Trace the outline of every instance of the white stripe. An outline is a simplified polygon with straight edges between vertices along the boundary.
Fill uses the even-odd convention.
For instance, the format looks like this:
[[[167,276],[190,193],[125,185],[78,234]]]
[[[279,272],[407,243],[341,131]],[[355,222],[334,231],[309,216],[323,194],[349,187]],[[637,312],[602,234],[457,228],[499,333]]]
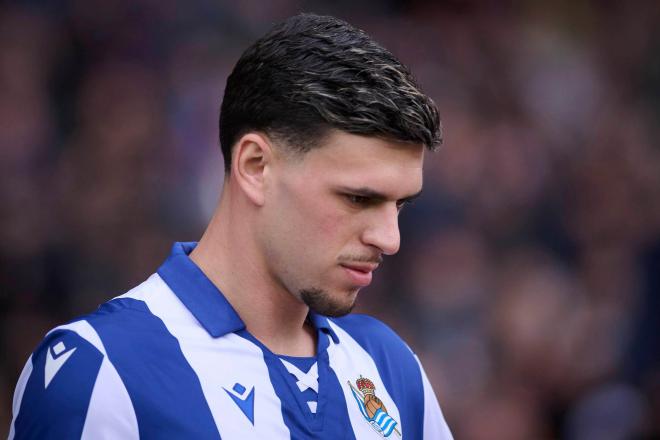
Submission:
[[[46,337],[53,332],[60,330],[67,330],[75,332],[81,337],[89,342],[96,348],[107,358],[107,353],[103,344],[99,336],[93,327],[85,320],[80,320],[71,323],[59,326],[53,329],[46,334]]]
[[[162,320],[168,330],[178,341],[184,356],[200,380],[203,392],[221,436],[224,440],[255,438],[289,438],[290,434],[282,416],[281,403],[269,379],[269,373],[260,348],[251,342],[232,333],[218,338],[211,337],[165,283],[158,274],[154,274],[142,285],[123,296],[144,301],[151,312]],[[247,418],[225,390],[231,391],[237,382],[246,388],[245,397],[249,396],[249,392],[254,386],[254,426]]]
[[[82,433],[81,439],[99,440],[126,439],[139,439],[139,433],[136,416],[128,393],[118,373],[107,357],[104,357],[93,389]]]
[[[375,393],[381,400],[387,409],[390,416],[398,422],[397,429],[403,436],[403,429],[398,409],[384,385],[374,361],[371,357],[351,336],[332,321],[328,321],[330,325],[337,335],[340,343],[336,344],[331,341],[328,351],[330,364],[338,379],[344,393],[345,400],[352,427],[356,438],[373,438],[374,430],[362,415],[351,390],[347,383],[350,381],[355,387],[355,381],[360,375],[372,381],[376,388]]]
[[[8,440],[13,440],[15,433],[15,423],[20,407],[26,386],[33,369],[32,356],[30,356],[27,361],[19,377],[14,394],[12,408],[13,416],[8,437]]]
[[[423,434],[425,439],[430,438],[442,440],[452,440],[453,437],[445,420],[434,392],[426,374],[417,356],[415,356],[421,372],[424,391],[424,429]]]

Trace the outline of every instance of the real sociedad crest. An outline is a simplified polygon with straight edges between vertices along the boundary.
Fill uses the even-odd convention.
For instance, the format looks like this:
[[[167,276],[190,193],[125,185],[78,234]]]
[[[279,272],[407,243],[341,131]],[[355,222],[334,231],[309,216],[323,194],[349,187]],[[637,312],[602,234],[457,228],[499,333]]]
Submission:
[[[349,380],[348,383],[362,415],[374,430],[384,437],[388,437],[394,432],[401,438],[401,434],[396,427],[397,423],[392,417],[390,417],[384,404],[375,394],[375,386],[371,380],[360,376],[356,381],[356,387]]]

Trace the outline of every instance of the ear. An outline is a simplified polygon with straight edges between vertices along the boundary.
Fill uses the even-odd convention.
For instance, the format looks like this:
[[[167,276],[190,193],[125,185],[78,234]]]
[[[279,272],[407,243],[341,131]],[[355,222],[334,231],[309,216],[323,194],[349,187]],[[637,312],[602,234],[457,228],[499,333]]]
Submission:
[[[259,206],[263,205],[265,198],[265,177],[268,169],[268,165],[272,162],[272,147],[268,138],[262,134],[251,132],[244,135],[240,138],[235,146],[235,150],[233,155],[232,168],[231,172],[239,186],[248,198],[254,203]]]

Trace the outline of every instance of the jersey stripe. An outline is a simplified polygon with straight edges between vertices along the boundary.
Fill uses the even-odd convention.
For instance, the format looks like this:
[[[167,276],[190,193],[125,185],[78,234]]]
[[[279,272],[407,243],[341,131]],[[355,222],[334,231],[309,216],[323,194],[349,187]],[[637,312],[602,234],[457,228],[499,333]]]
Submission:
[[[277,394],[284,403],[281,409],[284,420],[291,433],[291,439],[302,440],[313,438],[339,438],[347,440],[353,439],[345,405],[336,404],[342,401],[342,392],[335,376],[329,368],[327,351],[320,352],[317,356],[319,379],[319,393],[317,405],[317,411],[315,415],[310,414],[305,401],[301,399],[297,387],[293,388],[288,377],[289,373],[281,362],[279,356],[273,353],[252,335],[244,330],[237,333],[262,348],[268,369],[270,379]],[[320,333],[319,346],[326,346],[330,336]]]
[[[281,413],[281,402],[268,378],[268,369],[264,361],[261,349],[249,341],[233,333],[217,338],[213,337],[200,326],[193,316],[158,275],[154,275],[138,290],[131,292],[126,296],[144,301],[153,314],[160,318],[169,331],[177,340],[183,355],[201,381],[202,391],[222,438],[226,440],[252,438],[289,438],[289,432]],[[254,425],[245,411],[252,404]]]
[[[344,397],[354,434],[356,438],[373,438],[374,433],[373,429],[363,416],[355,400],[349,382],[354,385],[360,375],[371,380],[376,388],[376,394],[384,404],[387,409],[389,416],[398,422],[398,431],[403,435],[405,427],[402,423],[398,409],[384,384],[374,360],[351,336],[335,323],[331,322],[332,327],[339,339],[339,344],[331,343],[328,349],[330,364],[338,379],[344,393]]]
[[[103,344],[99,336],[92,326],[85,320],[78,320],[57,327],[48,332],[46,337],[57,331],[64,330],[73,331],[93,345],[98,350],[105,356],[107,357],[107,353]]]
[[[75,332],[89,342],[104,355],[102,363],[91,395],[81,439],[106,439],[121,438],[125,439],[138,438],[138,426],[135,412],[128,393],[115,368],[108,359],[106,349],[98,334],[86,320],[78,320],[55,328],[47,334],[60,330],[69,330]]]
[[[413,353],[395,332],[383,323],[369,316],[356,314],[352,314],[332,321],[350,335],[353,340],[374,360],[384,384],[393,399],[401,411],[401,419],[396,419],[399,424],[399,431],[401,424],[405,430],[405,438],[423,438],[424,410],[424,400],[422,378],[418,364]]]
[[[27,381],[14,426],[15,430],[14,435],[15,439],[43,439],[80,438],[84,425],[91,394],[104,356],[89,342],[74,332],[60,329],[49,334],[35,351],[32,357],[33,370]]]
[[[85,440],[123,439],[127,440],[139,438],[137,419],[128,393],[116,370],[106,356],[102,362],[91,397],[81,438]]]
[[[288,404],[281,404],[277,410],[280,414],[290,433],[290,439],[299,439],[314,438],[310,429],[314,424],[307,409],[300,406],[300,400],[289,385],[288,380],[282,373],[284,368],[279,359],[265,348],[262,350],[267,369],[266,375],[279,399]],[[246,341],[254,341],[255,345],[261,345],[256,339],[245,331],[238,332],[245,338]]]
[[[144,302],[129,298],[120,297],[102,305],[99,310],[87,318],[102,340],[110,360],[115,367],[128,392],[135,411],[140,438],[214,438],[219,438],[218,432],[203,395],[200,382],[183,355],[178,342],[169,332],[161,320],[152,314]],[[117,314],[111,319],[107,319],[106,314]]]

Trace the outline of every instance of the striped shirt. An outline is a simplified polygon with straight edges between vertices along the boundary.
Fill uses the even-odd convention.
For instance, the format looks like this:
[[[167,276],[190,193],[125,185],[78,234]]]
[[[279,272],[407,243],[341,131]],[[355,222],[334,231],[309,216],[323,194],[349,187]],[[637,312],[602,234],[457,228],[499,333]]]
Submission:
[[[319,338],[314,375],[317,389],[314,413],[283,361],[249,333],[234,308],[188,256],[196,243],[176,243],[169,257],[152,277],[128,292],[102,305],[97,311],[51,330],[27,361],[15,389],[9,439],[165,439],[375,439],[379,438],[452,439],[433,391],[417,357],[391,329],[372,317],[354,314],[335,319],[309,313]]]

